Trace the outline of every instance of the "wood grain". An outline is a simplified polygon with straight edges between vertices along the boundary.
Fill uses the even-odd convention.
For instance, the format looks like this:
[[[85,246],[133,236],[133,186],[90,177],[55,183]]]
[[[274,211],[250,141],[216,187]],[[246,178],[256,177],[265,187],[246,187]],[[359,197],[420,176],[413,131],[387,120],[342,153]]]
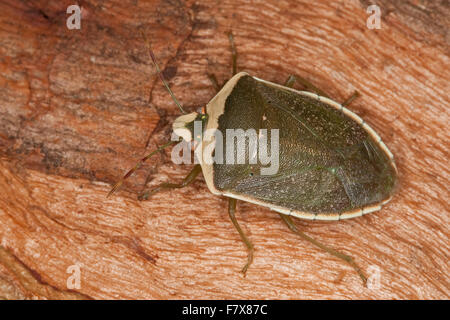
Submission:
[[[381,30],[366,28],[368,1],[246,1],[242,0],[208,1],[82,1],[82,29],[66,29],[66,9],[73,1],[25,1],[5,0],[0,5],[0,297],[11,299],[52,299],[69,298],[108,299],[208,299],[239,298],[267,299],[446,299],[450,298],[449,263],[449,79],[449,7],[447,1],[375,1],[382,10]],[[206,75],[213,72],[222,83],[231,76],[231,57],[226,31],[233,30],[238,51],[238,68],[266,80],[282,83],[291,72],[307,78],[340,102],[357,89],[363,96],[350,107],[377,131],[396,157],[401,185],[393,201],[380,212],[343,222],[314,222],[297,220],[297,225],[309,235],[350,255],[372,278],[379,269],[380,285],[365,289],[351,267],[294,236],[273,212],[247,203],[238,203],[237,218],[255,245],[255,259],[245,278],[239,271],[247,259],[245,248],[226,213],[227,200],[210,194],[200,177],[188,188],[155,195],[152,201],[138,202],[136,193],[161,181],[180,180],[192,167],[172,164],[169,150],[153,158],[113,197],[105,199],[111,185],[144,154],[169,138],[171,122],[180,113],[155,75],[138,29],[145,29],[174,92],[187,110],[194,111],[208,102],[215,92]],[[69,267],[76,265],[81,269],[80,289],[68,287]]]

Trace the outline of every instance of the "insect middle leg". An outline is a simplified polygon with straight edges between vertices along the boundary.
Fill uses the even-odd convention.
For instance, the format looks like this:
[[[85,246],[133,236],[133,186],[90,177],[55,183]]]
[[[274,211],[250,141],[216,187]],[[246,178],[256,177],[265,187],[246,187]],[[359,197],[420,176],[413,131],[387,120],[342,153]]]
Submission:
[[[155,189],[145,191],[141,193],[138,197],[139,200],[147,200],[153,195],[161,190],[170,189],[182,188],[187,186],[191,184],[202,170],[200,164],[196,164],[188,175],[183,179],[181,183],[177,184],[173,183],[163,183],[154,188]]]
[[[359,275],[366,286],[367,279],[366,277],[357,264],[353,260],[351,257],[337,251],[322,244],[316,240],[308,236],[299,230],[298,229],[290,216],[280,213],[279,215],[286,224],[290,230],[311,243],[332,255],[345,261],[352,266]]]
[[[289,75],[289,76],[284,85],[284,86],[292,88],[295,82],[298,82],[303,85],[306,89],[307,90],[314,92],[320,95],[321,96],[328,97],[328,95],[323,91],[315,86],[309,81],[306,79],[299,76],[293,75]]]
[[[231,220],[234,226],[238,232],[242,240],[245,244],[247,246],[248,252],[248,260],[244,267],[242,268],[241,272],[245,275],[248,268],[252,262],[253,260],[253,256],[254,248],[252,243],[251,242],[244,233],[237,221],[235,215],[237,199],[229,198],[229,203],[228,212]]]
[[[301,77],[293,75],[289,75],[289,77],[288,78],[284,84],[284,86],[292,88],[295,82],[297,81],[299,82],[306,87],[307,90],[310,90],[315,92],[320,95],[325,97],[329,97],[326,93],[312,84],[312,83],[305,79]],[[361,96],[359,92],[355,90],[351,96],[342,103],[341,104],[343,107],[347,106],[357,98]]]

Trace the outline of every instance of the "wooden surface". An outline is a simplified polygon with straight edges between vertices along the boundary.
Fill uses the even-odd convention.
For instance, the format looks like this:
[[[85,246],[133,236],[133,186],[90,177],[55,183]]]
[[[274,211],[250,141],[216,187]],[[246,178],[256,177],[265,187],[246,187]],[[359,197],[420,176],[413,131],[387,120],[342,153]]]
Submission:
[[[0,5],[0,298],[186,299],[239,298],[308,299],[315,298],[360,299],[446,299],[450,298],[449,267],[449,68],[449,9],[447,1],[376,1],[382,10],[381,30],[366,27],[368,1],[282,1],[274,0],[180,1],[82,1],[83,13],[80,30],[66,29],[66,7],[74,1],[27,1],[3,0]],[[341,222],[313,222],[296,220],[299,228],[319,240],[352,256],[371,277],[379,270],[379,285],[365,288],[350,266],[308,244],[289,232],[275,213],[250,204],[239,202],[237,218],[255,245],[255,259],[245,278],[239,272],[246,260],[246,249],[228,218],[225,199],[211,195],[201,177],[188,188],[155,195],[151,202],[137,202],[137,192],[158,182],[181,179],[192,167],[172,164],[169,151],[152,159],[111,199],[104,198],[110,187],[135,161],[169,137],[171,124],[179,112],[160,83],[147,56],[138,27],[146,29],[162,68],[177,97],[189,112],[206,104],[215,93],[206,73],[214,73],[221,82],[231,77],[231,58],[226,32],[233,29],[239,54],[238,68],[264,79],[282,84],[291,72],[307,78],[341,102],[357,88],[363,96],[349,108],[365,119],[381,136],[395,156],[401,183],[397,196],[380,212]],[[80,266],[80,288],[67,287],[69,266]]]

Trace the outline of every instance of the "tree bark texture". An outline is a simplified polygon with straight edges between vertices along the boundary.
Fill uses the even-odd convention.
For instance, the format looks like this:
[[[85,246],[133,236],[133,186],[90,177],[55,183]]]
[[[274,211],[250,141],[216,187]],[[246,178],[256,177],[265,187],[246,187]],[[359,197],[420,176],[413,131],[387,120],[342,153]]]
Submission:
[[[30,1],[2,0],[0,4],[0,297],[10,299],[221,299],[225,298],[276,299],[446,299],[450,298],[449,265],[449,62],[449,6],[447,1],[381,1],[232,0],[78,1],[82,9],[81,29],[68,29],[66,8],[75,1]],[[109,199],[105,198],[111,186],[146,153],[170,139],[172,121],[180,114],[155,72],[139,30],[146,30],[166,79],[187,111],[195,111],[206,104],[216,93],[207,76],[214,73],[222,84],[231,76],[231,54],[227,34],[232,29],[238,52],[238,69],[272,82],[283,83],[290,73],[302,76],[341,102],[356,89],[363,95],[349,107],[376,130],[393,153],[399,170],[400,187],[394,199],[381,211],[350,220],[334,222],[296,220],[297,226],[310,236],[353,257],[372,280],[370,288],[364,287],[352,267],[293,235],[273,211],[238,201],[236,217],[255,246],[255,258],[245,277],[239,272],[246,260],[247,252],[227,214],[227,199],[210,194],[201,176],[184,189],[159,193],[149,201],[137,201],[138,192],[165,181],[181,181],[193,165],[174,165],[170,159],[170,148],[158,154],[126,181],[122,189]],[[378,4],[381,14],[380,29],[368,29],[366,20],[373,14],[366,11],[370,4]],[[78,269],[80,282],[74,281]]]

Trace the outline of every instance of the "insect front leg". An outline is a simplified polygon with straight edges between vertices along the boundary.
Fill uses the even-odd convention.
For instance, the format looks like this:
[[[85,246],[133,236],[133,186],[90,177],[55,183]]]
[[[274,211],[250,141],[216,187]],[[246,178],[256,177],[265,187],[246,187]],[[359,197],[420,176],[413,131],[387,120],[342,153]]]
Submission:
[[[241,271],[242,272],[243,272],[245,277],[245,275],[247,270],[253,260],[253,256],[254,248],[252,243],[251,242],[244,233],[237,221],[235,215],[237,199],[229,198],[229,203],[228,212],[231,220],[234,226],[238,232],[242,240],[245,244],[247,246],[248,252],[248,260],[246,264]]]
[[[234,38],[232,33],[231,30],[228,34],[232,55],[232,67],[233,77],[237,72],[237,52],[236,47],[234,42]]]
[[[220,91],[221,87],[218,82],[217,77],[213,74],[208,74],[208,77],[212,84],[216,92]]]
[[[322,244],[316,240],[308,236],[299,230],[298,229],[290,216],[280,213],[279,215],[286,224],[290,230],[311,243],[332,255],[345,261],[352,266],[359,275],[366,286],[367,279],[366,277],[357,264],[353,260],[351,257],[341,253],[337,251]]]
[[[201,167],[199,163],[193,167],[193,168],[189,174],[183,179],[181,183],[177,184],[173,183],[163,183],[154,188],[155,189],[145,191],[141,193],[138,197],[139,200],[147,200],[153,195],[158,192],[162,190],[169,189],[183,188],[189,185],[194,181],[197,176],[201,171]]]
[[[234,76],[237,72],[237,51],[235,46],[234,39],[232,32],[230,31],[228,34],[232,56],[232,75]],[[208,74],[208,77],[217,93],[222,88],[222,84],[221,86],[218,81],[216,76],[213,74]]]

